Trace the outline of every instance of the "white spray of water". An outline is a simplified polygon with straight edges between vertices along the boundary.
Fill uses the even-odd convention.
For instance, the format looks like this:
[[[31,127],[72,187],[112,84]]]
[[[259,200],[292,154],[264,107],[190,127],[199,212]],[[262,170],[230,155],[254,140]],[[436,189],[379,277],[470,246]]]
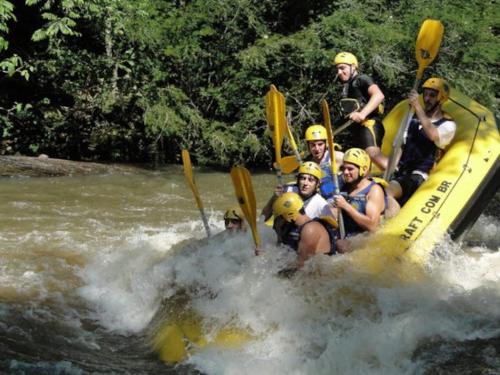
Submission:
[[[87,283],[79,293],[96,306],[97,318],[104,327],[124,333],[139,332],[146,327],[164,300],[181,292],[189,295],[189,305],[206,323],[209,336],[225,325],[237,325],[259,337],[237,349],[206,348],[192,354],[187,361],[204,372],[212,374],[331,373],[357,374],[362,373],[389,374],[414,373],[423,367],[415,353],[425,344],[437,339],[462,341],[478,338],[497,337],[500,332],[500,261],[500,255],[480,246],[466,252],[450,241],[444,241],[431,261],[426,274],[421,280],[403,284],[376,284],[369,276],[357,273],[346,256],[316,257],[291,279],[278,277],[276,273],[294,259],[294,254],[273,245],[274,235],[268,227],[260,227],[264,245],[264,255],[254,257],[252,235],[222,236],[196,242],[183,242],[184,246],[174,246],[193,233],[202,234],[203,230],[198,223],[188,222],[175,225],[160,234],[146,228],[122,241],[123,248],[110,247],[102,249],[98,259],[87,267],[82,276]]]

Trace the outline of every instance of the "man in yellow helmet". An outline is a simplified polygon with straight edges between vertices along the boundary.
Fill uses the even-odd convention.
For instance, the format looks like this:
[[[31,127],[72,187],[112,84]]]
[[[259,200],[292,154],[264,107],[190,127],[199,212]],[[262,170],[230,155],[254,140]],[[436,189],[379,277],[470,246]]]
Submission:
[[[355,148],[351,148],[345,152],[342,167],[343,179],[344,181],[341,190],[346,194],[334,195],[334,205],[342,210],[346,237],[349,237],[367,231],[373,232],[377,229],[386,206],[386,201],[383,188],[376,182],[369,177],[371,162],[369,156],[363,149]],[[338,252],[346,252],[350,250],[348,246],[339,240]]]
[[[224,222],[226,231],[234,233],[246,230],[245,229],[244,215],[239,206],[234,206],[227,209],[224,215]]]
[[[382,91],[372,78],[367,75],[358,73],[359,66],[357,58],[351,52],[340,52],[335,57],[334,62],[337,72],[337,76],[343,84],[342,98],[349,98],[356,99],[360,105],[360,110],[349,114],[349,119],[357,123],[349,128],[351,132],[351,139],[348,145],[350,147],[358,147],[364,149],[369,155],[372,161],[381,168],[385,168],[386,163],[386,159],[382,154],[380,149],[385,132],[381,121],[378,115],[382,112],[382,104],[385,97]]]
[[[292,192],[296,193],[302,199],[305,212],[310,218],[314,218],[322,216],[333,216],[332,209],[326,200],[318,193],[322,172],[320,166],[316,163],[309,161],[302,163],[298,170],[296,182],[282,186],[278,185],[275,190],[275,194],[271,198],[263,209],[262,214],[266,220],[271,217],[273,204],[283,193]],[[275,220],[273,225],[278,235],[278,241],[287,244],[295,242],[296,238],[296,234],[291,226],[280,220]]]
[[[301,197],[304,202],[304,207],[308,215],[312,218],[322,216],[331,215],[332,213],[326,200],[318,193],[321,179],[323,174],[321,168],[317,163],[310,161],[306,161],[301,164],[298,170],[296,182],[284,185],[278,185],[275,190],[275,194],[271,198],[262,211],[262,215],[264,215],[266,220],[272,215],[272,205],[279,196],[286,192],[295,192]]]
[[[395,198],[402,206],[427,178],[439,155],[453,139],[456,131],[456,125],[449,115],[443,112],[442,105],[449,99],[449,85],[442,78],[430,78],[423,83],[423,107],[419,99],[419,93],[413,89],[410,93],[409,101],[415,112],[407,130],[401,156],[394,180],[390,181],[388,193]]]
[[[285,243],[298,253],[298,267],[302,266],[306,260],[315,255],[320,254],[332,255],[336,252],[335,247],[336,236],[334,224],[331,220],[323,218],[311,218],[306,212],[304,208],[304,202],[298,194],[293,192],[286,192],[276,199],[272,207],[275,218],[280,218],[293,227],[296,235],[293,243]],[[295,269],[294,268],[285,270],[288,272]]]
[[[332,199],[335,189],[334,180],[331,173],[330,158],[330,151],[327,146],[327,132],[325,127],[318,124],[310,125],[306,130],[305,137],[310,155],[306,160],[310,160],[320,165],[323,174],[320,181],[320,195],[328,201]],[[335,156],[337,159],[337,164],[339,167],[342,163],[342,158],[343,154],[341,152],[335,151]]]

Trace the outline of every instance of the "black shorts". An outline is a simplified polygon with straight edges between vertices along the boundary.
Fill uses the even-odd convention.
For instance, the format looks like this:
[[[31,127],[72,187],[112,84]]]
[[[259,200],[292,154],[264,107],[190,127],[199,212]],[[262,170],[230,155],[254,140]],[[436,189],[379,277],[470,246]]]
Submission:
[[[369,123],[367,124],[354,124],[349,128],[351,129],[350,134],[351,136],[346,149],[353,147],[356,147],[364,149],[375,146],[381,148],[382,142],[385,132],[383,125],[380,120],[376,119],[365,120]],[[370,124],[371,121],[374,124]]]
[[[402,207],[425,180],[420,174],[407,174],[402,176],[396,177],[395,179],[400,185],[402,189],[402,197],[398,199],[398,201]]]

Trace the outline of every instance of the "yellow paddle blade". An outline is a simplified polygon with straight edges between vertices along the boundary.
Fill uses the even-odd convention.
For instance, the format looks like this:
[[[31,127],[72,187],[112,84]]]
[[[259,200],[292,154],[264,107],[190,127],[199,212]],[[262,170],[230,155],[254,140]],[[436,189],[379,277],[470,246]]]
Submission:
[[[279,99],[279,110],[280,114],[279,121],[279,126],[283,139],[285,135],[286,135],[292,148],[294,152],[298,149],[290,127],[286,118],[286,103],[284,95],[279,91],[277,91]]]
[[[421,79],[425,68],[434,60],[438,53],[444,32],[444,25],[438,20],[427,19],[423,23],[418,34],[416,44],[416,59],[418,63],[417,80]]]
[[[289,174],[293,172],[298,169],[300,165],[300,161],[298,159],[297,161],[297,156],[293,155],[291,156],[286,156],[281,159],[281,168],[283,173],[285,174]]]
[[[184,149],[183,149],[181,154],[183,163],[185,177],[192,191],[196,201],[197,206],[201,210],[203,207],[200,196],[199,195],[198,190],[193,177],[192,168],[190,157],[188,150]]]
[[[260,238],[257,229],[256,201],[249,171],[245,167],[237,166],[232,168],[230,173],[235,191],[236,197],[240,206],[251,229],[254,240],[256,246],[259,247],[260,243]]]
[[[284,99],[281,99],[278,91],[274,85],[271,85],[270,89],[265,97],[266,109],[266,117],[273,141],[275,152],[275,160],[279,165],[281,157],[281,150],[284,133],[282,130],[284,129],[283,124],[286,120],[285,116]]]
[[[199,208],[205,230],[207,234],[207,238],[211,236],[211,232],[208,223],[208,221],[205,215],[202,202],[196,185],[193,177],[192,168],[189,152],[187,150],[183,149],[181,154],[183,162],[184,172],[187,181],[192,191],[198,208]]]
[[[298,158],[299,162],[301,162],[301,158],[299,155],[298,148],[296,143],[290,126],[286,118],[286,103],[284,95],[272,85],[277,92],[279,105],[279,111],[280,115],[278,118],[279,124],[279,128],[281,132],[281,136],[283,139],[285,135],[286,136],[292,149]]]

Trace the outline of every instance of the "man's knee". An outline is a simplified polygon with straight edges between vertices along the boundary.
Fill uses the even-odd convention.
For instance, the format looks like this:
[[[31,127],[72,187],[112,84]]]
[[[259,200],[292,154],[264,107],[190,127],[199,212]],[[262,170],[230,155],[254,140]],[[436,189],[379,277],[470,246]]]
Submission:
[[[396,199],[400,198],[402,195],[402,188],[398,181],[394,180],[389,181],[389,185],[386,190],[387,194],[392,197]]]
[[[396,199],[390,195],[388,195],[387,198],[387,206],[384,213],[385,218],[388,219],[396,216],[399,212],[401,207],[400,206]]]
[[[365,150],[369,156],[373,163],[375,163],[380,169],[385,170],[387,163],[387,159],[382,153],[380,148],[376,146],[370,146],[365,149]]]

